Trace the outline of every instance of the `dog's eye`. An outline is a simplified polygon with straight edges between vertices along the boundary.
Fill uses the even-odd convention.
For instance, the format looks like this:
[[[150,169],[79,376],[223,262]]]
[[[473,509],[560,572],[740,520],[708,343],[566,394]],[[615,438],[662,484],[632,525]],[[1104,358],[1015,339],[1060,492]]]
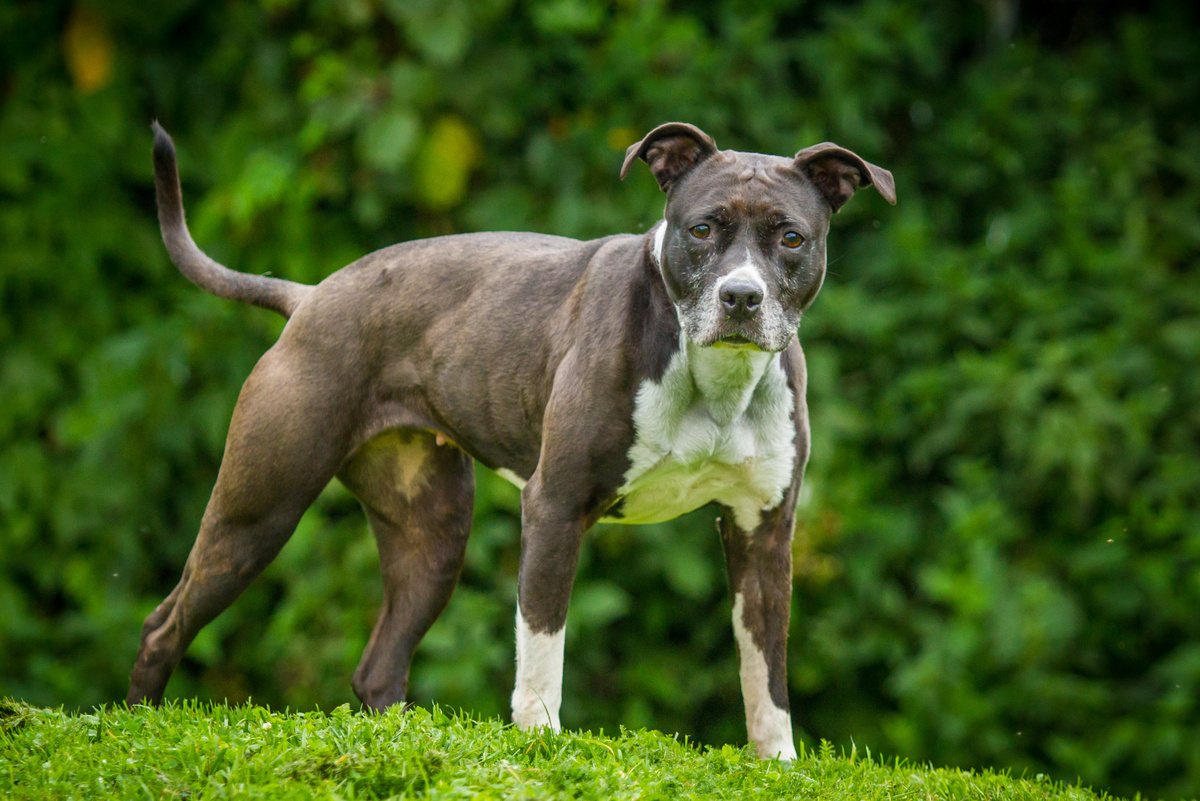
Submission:
[[[793,249],[797,248],[804,243],[804,237],[795,231],[788,231],[783,235],[782,240],[783,245],[788,248]]]
[[[696,238],[702,240],[708,239],[711,234],[711,229],[709,225],[705,224],[701,224],[694,226],[690,229],[690,233]]]

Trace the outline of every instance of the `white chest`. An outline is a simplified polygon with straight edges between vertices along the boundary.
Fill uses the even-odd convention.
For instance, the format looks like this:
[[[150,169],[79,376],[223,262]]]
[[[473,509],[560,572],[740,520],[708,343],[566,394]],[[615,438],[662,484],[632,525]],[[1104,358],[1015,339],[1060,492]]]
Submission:
[[[631,463],[618,494],[621,498],[620,517],[613,522],[648,523],[666,521],[713,501],[729,506],[739,527],[748,531],[758,526],[763,512],[777,507],[791,483],[795,459],[795,427],[792,418],[794,403],[778,354],[732,349],[698,349],[686,343],[674,357],[659,382],[645,382],[637,391],[634,412],[635,441],[629,453]]]

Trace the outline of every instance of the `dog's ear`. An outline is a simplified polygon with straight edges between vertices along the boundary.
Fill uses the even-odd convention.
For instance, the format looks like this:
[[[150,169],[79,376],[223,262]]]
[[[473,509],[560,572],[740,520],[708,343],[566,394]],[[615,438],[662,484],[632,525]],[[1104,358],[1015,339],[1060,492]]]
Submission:
[[[866,161],[856,154],[833,143],[826,142],[803,149],[795,155],[795,166],[818,188],[835,213],[844,205],[860,185],[873,185],[888,202],[894,205],[896,200],[894,179],[889,171]]]
[[[662,191],[666,192],[693,168],[717,152],[716,144],[712,138],[695,126],[687,123],[672,122],[661,125],[652,130],[642,140],[628,147],[619,178],[624,179],[633,161],[639,157],[647,163]]]

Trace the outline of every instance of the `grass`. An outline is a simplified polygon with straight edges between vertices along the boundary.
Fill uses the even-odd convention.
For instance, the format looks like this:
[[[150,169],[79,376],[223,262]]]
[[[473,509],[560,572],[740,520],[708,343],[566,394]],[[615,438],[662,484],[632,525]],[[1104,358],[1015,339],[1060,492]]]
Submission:
[[[108,707],[82,715],[36,708],[11,701],[0,701],[0,798],[340,798],[519,799],[530,798],[619,799],[721,799],[782,798],[870,800],[879,799],[1053,799],[1089,801],[1104,797],[1082,788],[1014,778],[1003,773],[950,770],[880,762],[858,753],[835,755],[831,746],[805,750],[794,765],[760,761],[746,748],[700,748],[653,731],[623,732],[613,737],[588,733],[524,733],[498,720],[480,720],[416,708],[376,716],[354,712],[346,705],[328,713],[282,714],[252,705],[235,707],[187,702],[157,709]]]

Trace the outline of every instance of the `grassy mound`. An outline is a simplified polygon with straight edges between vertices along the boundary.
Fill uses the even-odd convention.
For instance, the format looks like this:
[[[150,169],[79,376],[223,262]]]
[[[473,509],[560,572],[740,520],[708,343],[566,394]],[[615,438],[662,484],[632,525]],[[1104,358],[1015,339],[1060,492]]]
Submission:
[[[101,708],[90,714],[73,714],[0,701],[0,798],[415,798],[476,798],[673,799],[685,798],[942,799],[1105,799],[1086,789],[986,772],[978,773],[881,763],[855,753],[837,757],[830,746],[805,750],[793,765],[759,761],[748,748],[698,748],[654,731],[622,732],[616,737],[586,733],[525,733],[497,720],[479,720],[419,709],[376,716],[353,712],[345,705],[329,713],[279,714],[260,707],[182,703],[156,709]]]

